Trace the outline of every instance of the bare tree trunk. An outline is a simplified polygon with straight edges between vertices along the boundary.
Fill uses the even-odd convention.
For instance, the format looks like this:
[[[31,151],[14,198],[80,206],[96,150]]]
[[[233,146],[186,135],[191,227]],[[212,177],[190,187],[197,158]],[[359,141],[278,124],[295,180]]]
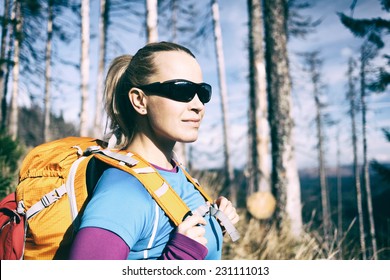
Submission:
[[[44,110],[44,120],[43,139],[45,143],[51,139],[50,127],[51,105],[51,95],[50,91],[51,83],[51,57],[52,49],[53,27],[53,20],[54,16],[53,11],[53,0],[48,0],[48,11],[47,32],[47,36],[45,56],[45,77]]]
[[[228,102],[227,89],[225,69],[223,49],[222,34],[220,23],[219,6],[217,0],[212,0],[212,11],[214,34],[216,55],[217,59],[218,71],[219,83],[219,87],[221,98],[221,107],[223,126],[224,151],[225,169],[225,176],[226,182],[225,187],[229,186],[230,195],[230,199],[234,205],[237,205],[237,189],[234,183],[233,184],[234,178],[233,168],[230,162],[229,136],[228,133]]]
[[[176,0],[171,0],[171,8],[172,26],[172,41],[175,42],[176,42],[177,38],[177,19],[178,1]]]
[[[248,166],[249,174],[248,183],[249,189],[248,194],[258,191],[271,191],[270,182],[270,166],[268,161],[269,153],[269,132],[267,104],[266,82],[264,56],[263,39],[263,32],[262,9],[261,0],[248,0],[249,26],[249,79],[250,83],[249,100],[249,120],[248,131],[249,145]]]
[[[329,234],[331,225],[330,220],[330,213],[328,201],[328,193],[326,179],[325,161],[324,154],[324,135],[323,130],[322,109],[323,105],[320,99],[320,75],[319,68],[323,62],[318,58],[318,52],[311,52],[306,55],[306,62],[308,65],[310,73],[313,86],[313,93],[316,112],[315,120],[317,132],[318,166],[320,182],[321,194],[322,215],[323,219],[324,236],[326,242],[326,246],[328,246],[330,241]]]
[[[100,0],[100,7],[99,30],[99,63],[97,77],[96,100],[96,107],[94,123],[94,136],[99,138],[102,134],[103,112],[103,96],[104,80],[105,60],[106,52],[107,32],[108,16],[108,12],[109,0]]]
[[[343,198],[342,191],[341,169],[340,158],[341,160],[340,139],[340,133],[338,130],[337,135],[337,215],[338,226],[337,235],[338,244],[339,251],[338,256],[339,254],[339,259],[343,259],[343,250],[341,241],[343,237],[343,218],[342,220],[343,215],[342,198]]]
[[[158,9],[157,0],[146,0],[146,11],[147,37],[147,41],[148,43],[157,42],[158,40],[158,24],[157,26],[158,20]]]
[[[81,77],[81,101],[80,124],[80,136],[88,136],[88,100],[89,96],[88,92],[89,88],[88,86],[89,78],[89,54],[90,32],[90,18],[89,14],[90,8],[88,0],[82,0],[81,5],[81,20],[82,18],[81,27],[81,59],[80,63]]]
[[[17,21],[14,34],[14,54],[13,79],[12,88],[11,109],[10,116],[9,133],[13,139],[17,139],[18,127],[18,101],[19,81],[19,77],[20,67],[19,63],[20,49],[20,35],[22,31],[22,21],[20,7],[20,2],[15,0],[14,3],[13,14],[12,18]]]
[[[369,168],[368,156],[367,145],[367,132],[366,134],[367,126],[367,121],[366,117],[367,105],[365,100],[366,92],[365,90],[366,86],[366,81],[365,75],[367,58],[365,58],[365,44],[363,44],[361,52],[361,69],[360,73],[361,85],[362,125],[363,151],[363,170],[364,183],[366,192],[366,196],[370,229],[370,233],[373,253],[373,259],[378,259],[377,252],[377,246],[375,228],[374,214],[373,211],[371,189],[370,183]]]
[[[358,163],[357,143],[356,120],[355,111],[356,113],[356,105],[355,100],[356,96],[353,75],[353,70],[356,65],[352,58],[349,59],[348,74],[348,88],[349,86],[348,96],[347,96],[350,102],[350,110],[351,126],[352,134],[353,156],[354,173],[357,198],[357,204],[359,225],[360,239],[360,243],[362,254],[363,259],[366,259],[366,248],[365,239],[364,222],[362,200],[362,196],[360,179],[360,175]]]
[[[5,0],[4,3],[4,12],[2,24],[1,42],[0,59],[0,102],[3,98],[4,94],[4,89],[6,86],[4,77],[7,69],[7,66],[9,62],[6,58],[7,42],[8,29],[10,14],[10,0]],[[1,120],[1,124],[2,123],[4,122],[3,117],[3,111],[0,116]]]
[[[3,94],[1,102],[2,115],[1,122],[1,129],[5,130],[7,126],[8,120],[8,113],[7,115],[8,108],[7,104],[8,90],[8,83],[11,71],[11,70],[13,66],[11,62],[13,53],[13,46],[15,39],[15,31],[13,25],[14,24],[9,24],[8,29],[9,27],[9,34],[10,32],[8,43],[8,50],[7,57],[6,70],[4,79],[4,83]]]
[[[301,234],[302,228],[302,222],[300,192],[300,185],[294,152],[293,129],[293,122],[291,114],[291,83],[289,73],[287,46],[287,33],[286,22],[288,11],[286,0],[264,0],[264,6],[266,55],[267,89],[268,93],[269,115],[269,121],[271,132],[272,156],[272,186],[277,202],[276,216],[279,229],[284,231],[288,234],[297,237]]]

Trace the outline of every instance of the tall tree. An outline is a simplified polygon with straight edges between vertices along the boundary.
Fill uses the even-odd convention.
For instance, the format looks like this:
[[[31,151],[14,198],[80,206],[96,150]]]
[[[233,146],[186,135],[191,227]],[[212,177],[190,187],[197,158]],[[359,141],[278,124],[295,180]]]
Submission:
[[[46,24],[46,34],[47,32],[44,59],[45,66],[44,73],[44,77],[45,81],[43,102],[44,106],[43,111],[44,111],[43,124],[43,141],[47,142],[53,138],[51,134],[50,125],[51,121],[52,93],[52,86],[55,84],[52,73],[52,67],[53,61],[56,55],[54,44],[56,36],[62,42],[68,43],[71,37],[69,33],[66,29],[72,29],[60,22],[60,15],[63,14],[63,9],[69,7],[68,1],[62,0],[50,0],[48,1],[43,1],[45,5],[47,21]]]
[[[250,86],[249,93],[249,112],[248,137],[249,141],[248,152],[248,194],[258,191],[270,191],[270,169],[268,157],[269,157],[269,132],[267,103],[266,82],[263,44],[264,40],[263,31],[263,25],[262,0],[248,0],[247,4],[249,19],[249,82]]]
[[[8,81],[9,73],[11,65],[11,61],[12,47],[13,41],[11,37],[14,32],[7,32],[12,28],[11,15],[11,5],[10,0],[4,0],[4,14],[1,22],[2,28],[0,58],[0,87],[1,117],[0,115],[1,122],[0,129],[5,130],[6,123],[7,109],[7,101]],[[6,42],[8,37],[8,43]]]
[[[337,155],[336,153],[337,162],[336,167],[337,171],[337,223],[338,221],[337,230],[337,239],[339,243],[338,247],[339,249],[338,256],[339,254],[339,259],[343,259],[343,247],[341,242],[343,237],[343,202],[342,204],[343,199],[343,195],[341,171],[341,162],[340,164],[341,156],[341,152],[340,145],[341,147],[340,138],[340,131],[338,128],[336,140],[337,138]]]
[[[50,90],[51,84],[51,64],[52,50],[53,28],[53,24],[54,14],[53,12],[54,0],[49,0],[47,4],[47,12],[48,16],[47,23],[47,35],[45,57],[45,82],[44,105],[44,120],[43,139],[45,143],[51,139],[50,130],[50,123],[51,101],[51,94]]]
[[[348,70],[347,74],[348,78],[348,86],[347,99],[349,102],[349,113],[351,121],[352,149],[353,147],[353,163],[355,183],[357,198],[357,205],[359,225],[360,243],[362,254],[363,259],[366,259],[366,246],[365,239],[364,220],[362,198],[362,194],[361,187],[359,166],[358,161],[357,141],[356,120],[356,107],[357,109],[356,100],[356,88],[355,90],[356,79],[353,72],[356,66],[356,62],[351,57],[348,62]]]
[[[360,69],[360,89],[361,93],[360,97],[361,101],[362,119],[362,131],[363,153],[363,172],[364,184],[366,192],[366,197],[370,229],[371,242],[372,246],[373,254],[373,258],[377,260],[377,246],[375,230],[374,214],[373,211],[371,189],[369,170],[368,151],[367,147],[368,143],[367,138],[367,114],[366,91],[366,73],[368,64],[370,59],[374,58],[376,51],[370,43],[363,43],[361,48]]]
[[[158,41],[158,24],[157,26],[158,20],[158,9],[157,0],[146,0],[146,18],[147,42],[149,43]]]
[[[221,107],[223,127],[222,126],[223,134],[224,157],[225,179],[225,189],[229,185],[230,199],[235,206],[237,203],[237,191],[236,187],[234,183],[234,173],[232,165],[230,161],[230,147],[229,140],[228,117],[228,100],[225,67],[223,47],[222,31],[221,29],[220,22],[219,5],[217,0],[212,0],[211,4],[213,23],[214,34],[215,48],[216,53],[217,61],[219,88],[221,99]]]
[[[4,8],[4,13],[1,19],[1,39],[0,60],[0,103],[3,98],[4,93],[5,81],[4,77],[8,66],[8,62],[6,57],[7,47],[8,27],[11,21],[10,20],[10,0],[5,0],[3,10]],[[3,118],[2,114],[1,113],[0,118],[1,122],[3,122],[2,118]]]
[[[21,6],[20,1],[14,0],[13,7],[12,16],[12,20],[15,21],[14,42],[13,68],[13,75],[11,104],[10,109],[9,131],[8,131],[14,141],[17,137],[18,129],[18,111],[19,85],[20,63],[19,65],[20,57],[20,50],[22,35],[22,27]]]
[[[88,113],[89,85],[88,87],[89,79],[89,71],[90,63],[89,56],[90,34],[90,17],[89,13],[90,11],[89,0],[82,0],[81,5],[81,53],[80,60],[81,82],[81,100],[80,123],[80,136],[88,136]]]
[[[99,28],[99,61],[97,77],[96,94],[96,100],[94,124],[94,136],[98,137],[102,134],[103,112],[103,90],[105,63],[106,59],[107,37],[107,33],[109,17],[110,0],[100,0],[100,5]]]
[[[325,140],[324,127],[324,118],[323,109],[325,105],[321,100],[321,88],[322,86],[320,69],[321,69],[323,61],[319,57],[319,51],[315,51],[304,54],[305,59],[305,63],[308,67],[308,72],[311,77],[311,81],[313,88],[313,95],[316,113],[315,114],[315,120],[317,135],[318,166],[319,175],[321,191],[322,216],[323,222],[324,234],[326,245],[329,245],[330,239],[329,235],[331,228],[330,213],[327,183],[326,180],[326,170],[325,165],[324,144]]]
[[[272,171],[271,178],[273,191],[277,200],[277,204],[276,215],[278,227],[294,236],[298,237],[302,230],[301,202],[300,197],[300,185],[297,168],[295,160],[293,135],[293,122],[291,114],[291,83],[290,79],[287,46],[287,25],[286,23],[288,12],[287,0],[264,0],[264,7],[265,31],[265,51],[267,82],[267,87],[269,110],[269,121],[271,134],[272,156]]]

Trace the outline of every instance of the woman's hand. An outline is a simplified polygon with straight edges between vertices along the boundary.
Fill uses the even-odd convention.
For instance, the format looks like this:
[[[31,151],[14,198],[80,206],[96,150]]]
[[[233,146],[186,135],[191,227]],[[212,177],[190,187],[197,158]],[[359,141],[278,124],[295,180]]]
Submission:
[[[236,224],[239,220],[239,216],[236,211],[231,202],[226,198],[222,196],[215,201],[215,202],[218,207],[218,210],[222,211],[229,219],[233,225]],[[224,225],[222,224],[221,224],[222,226]]]
[[[188,217],[178,226],[177,231],[177,232],[186,236],[196,241],[205,246],[206,246],[207,242],[207,240],[204,236],[206,231],[203,225],[206,225],[206,222],[204,218],[196,214],[193,215]]]

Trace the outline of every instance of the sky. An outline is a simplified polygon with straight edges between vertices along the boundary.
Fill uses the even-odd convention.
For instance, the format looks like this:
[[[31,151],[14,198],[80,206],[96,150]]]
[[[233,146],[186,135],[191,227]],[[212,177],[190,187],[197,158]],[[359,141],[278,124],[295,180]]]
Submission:
[[[302,59],[296,53],[318,50],[323,61],[322,80],[326,86],[323,99],[329,104],[326,110],[335,120],[339,121],[339,125],[324,129],[328,140],[325,149],[327,166],[336,166],[337,134],[340,138],[341,164],[348,164],[352,162],[350,127],[345,98],[347,61],[350,55],[357,57],[361,39],[356,39],[340,22],[336,12],[350,13],[351,0],[328,1],[324,0],[307,0],[314,6],[302,11],[302,15],[311,15],[313,19],[321,18],[322,22],[315,31],[304,39],[290,39],[288,48],[290,59],[290,71],[293,83],[292,96],[292,110],[295,124],[294,131],[294,138],[298,168],[315,168],[317,164],[315,128],[312,122],[314,115],[313,99],[308,74],[303,71]],[[248,56],[247,51],[248,33],[247,0],[219,0],[220,13],[227,81],[228,103],[229,142],[231,150],[231,162],[235,168],[245,168],[247,159],[248,69]],[[223,162],[221,114],[216,61],[212,36],[208,36],[200,48],[193,50],[203,70],[204,80],[213,86],[213,97],[206,107],[206,113],[200,132],[198,141],[192,144],[194,159],[193,163],[195,167],[221,167]],[[384,138],[380,128],[390,127],[390,102],[389,89],[387,93],[368,96],[368,150],[369,158],[390,162],[390,145]],[[146,42],[143,22],[129,15],[128,26],[136,26],[128,33],[112,30],[112,36],[119,38],[120,46],[110,48],[109,58],[126,53],[134,54]],[[67,120],[77,123],[80,105],[78,87],[71,86],[56,93],[53,106],[57,112],[62,111]],[[92,32],[90,52],[91,69],[90,78],[90,118],[92,122],[95,105],[92,96],[95,90],[94,81],[96,75],[98,46],[96,32],[96,27],[98,12],[98,1],[94,0],[91,3],[91,28]],[[358,0],[354,13],[354,18],[370,18],[379,16],[389,20],[390,14],[381,10],[379,0]],[[78,84],[80,78],[78,72],[62,65],[54,65],[53,74]],[[77,59],[79,55],[79,41],[75,40],[67,47],[55,45],[62,56]],[[170,40],[170,35],[161,32],[158,40]],[[376,65],[382,65],[386,62],[379,58]],[[389,41],[383,51],[389,54]],[[21,104],[26,105],[28,101],[22,98]],[[390,35],[386,40],[390,41]]]

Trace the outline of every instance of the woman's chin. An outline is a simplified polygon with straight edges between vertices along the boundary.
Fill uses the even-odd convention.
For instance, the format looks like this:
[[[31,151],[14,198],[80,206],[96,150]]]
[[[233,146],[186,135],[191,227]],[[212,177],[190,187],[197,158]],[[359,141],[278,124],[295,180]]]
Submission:
[[[183,138],[183,136],[181,139],[177,140],[177,142],[182,143],[192,143],[196,141],[198,137],[197,135],[194,137],[187,137]]]

